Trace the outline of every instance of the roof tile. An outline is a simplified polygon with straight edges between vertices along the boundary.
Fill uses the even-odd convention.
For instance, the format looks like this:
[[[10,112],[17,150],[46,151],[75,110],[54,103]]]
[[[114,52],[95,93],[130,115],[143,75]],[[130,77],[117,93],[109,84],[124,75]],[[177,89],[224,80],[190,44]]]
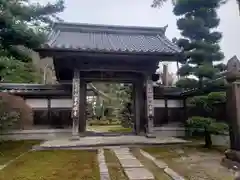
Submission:
[[[120,52],[141,52],[145,53],[149,52],[168,53],[179,53],[181,50],[174,44],[168,40],[164,34],[163,29],[159,28],[128,27],[118,26],[103,26],[95,25],[77,24],[62,23],[55,26],[55,33],[51,33],[48,45],[52,48],[61,48],[83,50],[95,50],[99,51]]]

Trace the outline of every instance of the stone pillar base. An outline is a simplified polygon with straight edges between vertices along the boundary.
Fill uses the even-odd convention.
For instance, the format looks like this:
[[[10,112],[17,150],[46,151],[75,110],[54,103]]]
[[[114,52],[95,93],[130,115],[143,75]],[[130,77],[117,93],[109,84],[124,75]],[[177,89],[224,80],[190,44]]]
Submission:
[[[78,135],[72,135],[72,138],[71,136],[70,141],[76,141],[80,140],[80,136]]]
[[[84,132],[80,132],[79,135],[79,137],[86,137],[86,133]]]
[[[226,151],[225,154],[226,158],[225,156],[222,161],[222,165],[226,166],[228,168],[235,170],[240,170],[240,151],[232,150],[230,149]]]
[[[148,138],[156,138],[156,135],[152,133],[147,133],[146,136]]]

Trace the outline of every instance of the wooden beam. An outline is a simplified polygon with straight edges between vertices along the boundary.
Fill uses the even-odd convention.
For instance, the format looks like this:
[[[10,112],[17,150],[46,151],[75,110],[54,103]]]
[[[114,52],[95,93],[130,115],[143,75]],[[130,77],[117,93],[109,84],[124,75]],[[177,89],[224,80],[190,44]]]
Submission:
[[[144,60],[155,60],[160,61],[158,60],[165,61],[171,61],[175,62],[183,58],[183,54],[179,53],[171,53],[151,52],[111,52],[105,51],[107,52],[101,51],[86,51],[75,49],[53,49],[45,48],[47,49],[40,48],[42,49],[35,49],[35,51],[39,52],[39,53],[42,58],[47,57],[61,58],[63,57],[67,59],[74,57],[82,57],[82,56],[94,58],[100,58],[98,57],[107,58],[111,58],[109,59],[118,58],[125,59],[138,58],[139,61]]]

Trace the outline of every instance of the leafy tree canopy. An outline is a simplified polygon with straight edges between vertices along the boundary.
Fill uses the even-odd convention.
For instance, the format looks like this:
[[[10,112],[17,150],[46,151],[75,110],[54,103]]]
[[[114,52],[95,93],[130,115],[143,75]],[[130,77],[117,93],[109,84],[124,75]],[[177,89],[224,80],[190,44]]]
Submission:
[[[10,83],[31,83],[40,82],[41,80],[40,76],[35,70],[31,62],[23,62],[12,57],[1,56],[0,59],[0,77],[2,78],[1,81],[2,81]]]

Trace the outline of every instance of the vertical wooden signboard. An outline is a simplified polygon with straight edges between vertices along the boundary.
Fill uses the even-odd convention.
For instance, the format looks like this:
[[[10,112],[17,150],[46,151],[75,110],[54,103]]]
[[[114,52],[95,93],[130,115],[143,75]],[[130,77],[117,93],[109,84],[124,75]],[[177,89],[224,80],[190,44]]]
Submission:
[[[153,122],[154,110],[153,103],[154,99],[153,94],[153,81],[151,79],[147,79],[147,86],[146,84],[147,90],[146,92],[147,96],[147,107],[148,123],[148,133],[152,133],[153,129]]]
[[[72,94],[73,98],[72,97],[73,101],[72,115],[73,123],[73,130],[72,132],[73,136],[78,136],[79,132],[79,110],[80,94],[80,75],[79,71],[75,70],[74,73],[73,81],[73,85],[72,90],[73,90]]]

